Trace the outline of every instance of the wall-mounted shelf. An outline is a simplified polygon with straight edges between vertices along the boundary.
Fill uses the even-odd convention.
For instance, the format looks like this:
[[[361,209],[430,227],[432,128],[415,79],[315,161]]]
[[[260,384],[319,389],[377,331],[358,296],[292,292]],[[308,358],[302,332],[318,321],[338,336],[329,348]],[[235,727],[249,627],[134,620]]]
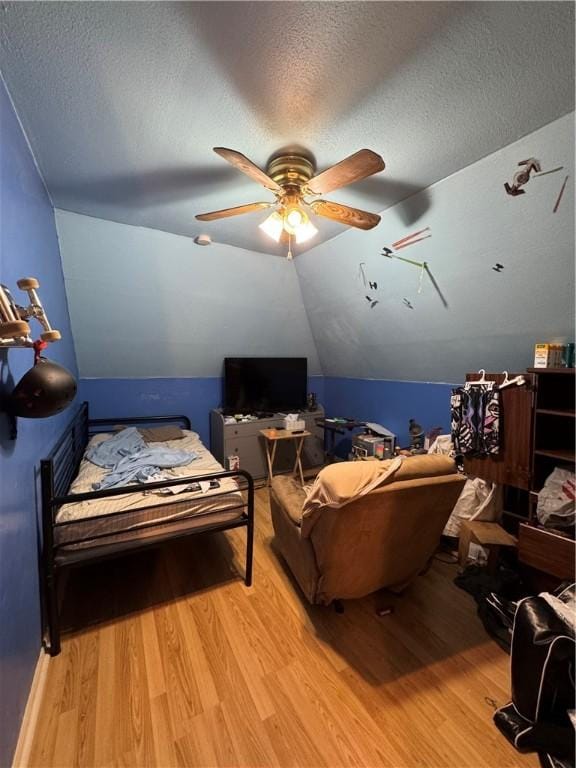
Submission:
[[[541,414],[555,416],[572,418],[576,418],[576,410],[569,410],[541,408],[537,408],[536,411],[537,414]]]
[[[539,456],[544,456],[559,460],[565,462],[574,462],[576,458],[575,450],[565,449],[538,449],[533,452]]]
[[[560,367],[562,368],[527,368],[528,372],[546,376],[551,375],[570,375],[574,376],[574,368]]]

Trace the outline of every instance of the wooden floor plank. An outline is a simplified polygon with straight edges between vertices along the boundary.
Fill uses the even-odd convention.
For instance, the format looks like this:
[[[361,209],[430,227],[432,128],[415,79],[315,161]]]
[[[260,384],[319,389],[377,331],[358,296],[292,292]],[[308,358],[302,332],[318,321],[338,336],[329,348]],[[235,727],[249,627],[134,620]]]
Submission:
[[[195,717],[187,725],[186,733],[175,745],[178,758],[176,765],[185,768],[192,766],[221,766],[227,768],[238,765],[238,758],[224,718],[222,708],[219,704]]]
[[[88,715],[94,720],[95,736],[95,765],[110,765],[114,762],[115,748],[115,740],[113,736],[116,724],[113,698],[111,694],[111,686],[116,674],[116,636],[114,624],[110,624],[101,628],[99,632],[99,647],[98,670],[96,685],[96,693],[95,712]],[[103,734],[110,734],[106,739]]]
[[[518,755],[491,723],[494,705],[507,702],[510,688],[508,656],[487,636],[478,618],[473,599],[453,585],[454,567],[437,561],[395,604],[393,615],[377,617],[375,597],[346,602],[344,615],[306,603],[288,570],[274,550],[267,490],[256,493],[255,585],[248,589],[242,582],[246,538],[244,530],[194,537],[165,547],[76,571],[63,600],[67,628],[61,656],[51,659],[29,762],[35,768],[129,766],[166,768],[249,767],[313,768],[342,766],[448,768],[535,768],[537,761],[532,755]]]

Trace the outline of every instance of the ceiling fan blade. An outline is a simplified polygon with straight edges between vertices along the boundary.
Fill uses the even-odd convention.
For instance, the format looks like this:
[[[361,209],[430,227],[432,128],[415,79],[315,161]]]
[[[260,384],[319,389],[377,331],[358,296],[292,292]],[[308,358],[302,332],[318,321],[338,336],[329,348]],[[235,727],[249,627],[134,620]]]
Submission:
[[[358,181],[381,171],[385,169],[385,163],[379,155],[368,149],[362,149],[327,169],[311,179],[307,184],[308,190],[315,194],[325,194]]]
[[[273,207],[277,203],[261,202],[258,202],[230,208],[196,215],[195,218],[201,221],[211,221],[243,214],[266,208]]]
[[[215,152],[251,178],[273,192],[281,192],[282,188],[270,177],[244,155],[237,151],[231,149],[220,147],[213,147]]]
[[[367,212],[337,203],[324,200],[318,200],[311,203],[310,206],[316,214],[349,226],[365,230],[369,230],[377,226],[381,219],[379,215]]]

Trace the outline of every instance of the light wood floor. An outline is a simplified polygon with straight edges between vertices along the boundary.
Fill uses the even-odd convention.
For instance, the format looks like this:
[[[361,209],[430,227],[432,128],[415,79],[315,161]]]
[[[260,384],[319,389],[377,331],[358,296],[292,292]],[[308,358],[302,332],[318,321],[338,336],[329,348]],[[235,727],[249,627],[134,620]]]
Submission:
[[[477,617],[473,600],[452,584],[455,568],[438,562],[397,602],[395,615],[377,618],[373,598],[347,602],[345,614],[306,605],[270,545],[272,536],[266,490],[257,491],[257,537],[254,587],[247,589],[238,576],[244,557],[244,532],[198,536],[158,550],[71,572],[64,603],[65,615],[74,618],[74,629],[64,637],[62,654],[52,660],[31,756],[32,766],[400,766],[522,766],[532,768],[538,764],[532,756],[518,756],[492,724],[493,708],[509,700],[508,657],[485,633]]]

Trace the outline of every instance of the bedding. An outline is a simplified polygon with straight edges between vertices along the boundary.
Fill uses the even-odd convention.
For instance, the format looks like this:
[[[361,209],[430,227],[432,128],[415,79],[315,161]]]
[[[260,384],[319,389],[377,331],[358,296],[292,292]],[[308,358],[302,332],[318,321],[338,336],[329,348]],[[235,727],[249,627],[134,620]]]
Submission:
[[[147,490],[145,486],[135,486],[134,493],[66,504],[58,510],[54,532],[55,546],[69,550],[103,548],[120,543],[167,535],[172,531],[232,520],[242,515],[243,497],[234,478],[221,478],[217,488],[207,488],[203,482],[199,490],[181,492],[182,485],[171,487],[179,495],[167,497],[178,500],[168,504],[166,492]],[[222,467],[205,447],[195,432],[182,430],[183,437],[162,443],[169,450],[185,451],[197,456],[190,463],[162,471],[175,479],[188,476],[196,477],[224,471]],[[91,492],[95,484],[101,483],[110,470],[96,465],[84,457],[78,473],[69,490],[70,494]],[[87,447],[86,455],[93,455],[99,443],[111,437],[107,432],[93,436]],[[147,529],[143,526],[153,521],[158,524]],[[175,526],[174,522],[181,518],[188,518]],[[82,542],[74,543],[81,538]]]
[[[125,486],[134,482],[142,484],[151,481],[170,479],[166,472],[161,472],[161,469],[168,469],[189,464],[198,457],[196,452],[170,449],[165,442],[149,446],[135,427],[131,427],[88,448],[85,457],[98,466],[112,470],[100,481],[93,484],[94,491]]]

